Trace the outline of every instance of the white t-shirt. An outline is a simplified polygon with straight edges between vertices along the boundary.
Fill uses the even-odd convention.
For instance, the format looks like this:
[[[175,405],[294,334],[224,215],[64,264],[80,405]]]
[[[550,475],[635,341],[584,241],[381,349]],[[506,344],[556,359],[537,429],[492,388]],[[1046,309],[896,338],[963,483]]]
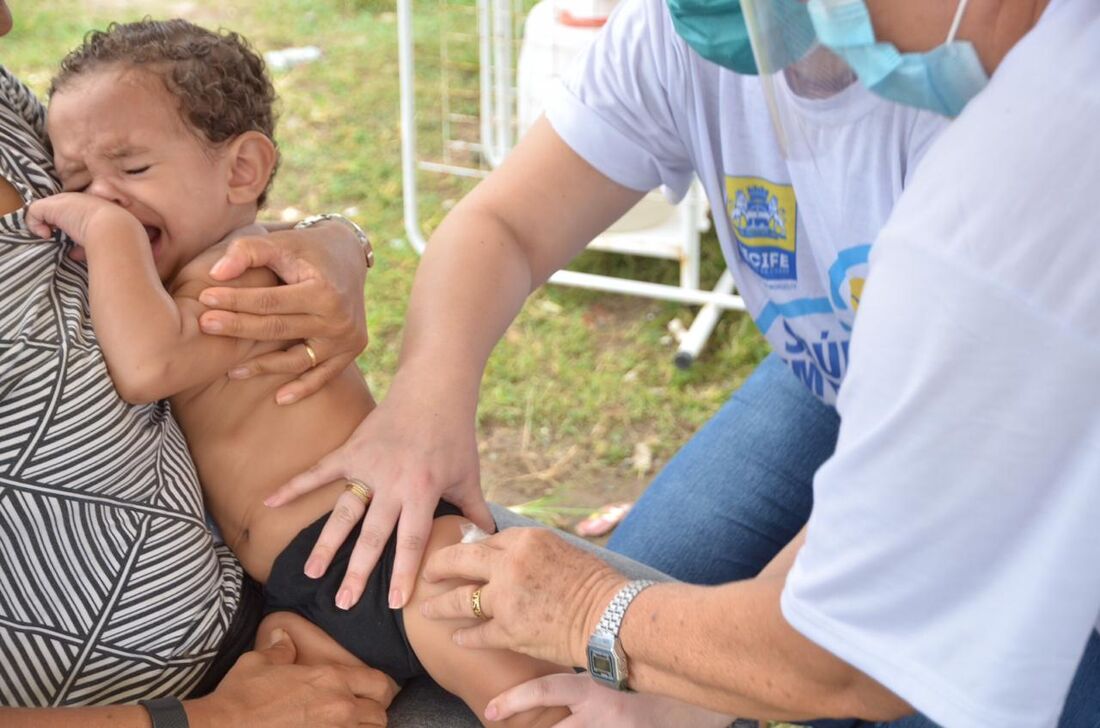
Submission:
[[[960,727],[1038,728],[1055,725],[1085,645],[1100,616],[1100,217],[1100,4],[1093,0],[1054,0],[1038,24],[1005,59],[986,91],[979,95],[929,152],[877,242],[851,350],[851,369],[837,404],[843,420],[836,454],[817,474],[808,538],[789,577],[782,604],[785,616],[797,630],[882,683],[941,725]]]
[[[831,404],[847,367],[849,334],[865,277],[869,250],[920,156],[946,123],[942,117],[884,101],[856,83],[829,100],[799,102],[821,152],[815,163],[787,161],[779,148],[758,78],[740,76],[700,58],[676,35],[664,0],[624,0],[574,73],[548,100],[546,117],[565,142],[597,169],[625,187],[646,191],[664,184],[674,196],[682,196],[696,173],[709,197],[724,254],[751,315],[779,355],[817,396]]]

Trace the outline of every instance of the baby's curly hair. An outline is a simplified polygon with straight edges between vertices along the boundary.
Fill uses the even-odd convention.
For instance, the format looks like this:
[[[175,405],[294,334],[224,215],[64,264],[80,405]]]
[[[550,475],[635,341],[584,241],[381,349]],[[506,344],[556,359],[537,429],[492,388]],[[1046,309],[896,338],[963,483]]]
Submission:
[[[64,58],[48,90],[51,97],[81,75],[112,65],[142,69],[159,78],[178,103],[183,121],[214,147],[249,131],[260,131],[274,142],[276,118],[274,107],[276,96],[261,56],[237,33],[221,30],[215,33],[182,19],[158,21],[146,18],[138,22],[110,24],[105,31],[92,31],[85,35],[83,43]],[[258,201],[262,208],[275,172]]]

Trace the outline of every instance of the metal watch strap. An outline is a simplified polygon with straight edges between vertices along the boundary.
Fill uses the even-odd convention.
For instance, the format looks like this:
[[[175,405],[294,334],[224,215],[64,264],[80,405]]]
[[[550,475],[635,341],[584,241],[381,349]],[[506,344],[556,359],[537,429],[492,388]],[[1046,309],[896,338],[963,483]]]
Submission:
[[[306,217],[294,225],[295,230],[311,227],[322,222],[330,221],[339,222],[350,228],[354,233],[362,246],[368,270],[373,267],[375,260],[373,248],[366,233],[352,220],[338,213],[324,213]]]
[[[628,583],[614,597],[604,612],[597,627],[597,631],[607,632],[613,636],[617,637],[628,606],[639,593],[656,582],[652,580],[636,580]]]
[[[140,705],[148,712],[153,728],[190,728],[187,714],[180,700],[173,697],[162,697],[154,699],[138,701]]]

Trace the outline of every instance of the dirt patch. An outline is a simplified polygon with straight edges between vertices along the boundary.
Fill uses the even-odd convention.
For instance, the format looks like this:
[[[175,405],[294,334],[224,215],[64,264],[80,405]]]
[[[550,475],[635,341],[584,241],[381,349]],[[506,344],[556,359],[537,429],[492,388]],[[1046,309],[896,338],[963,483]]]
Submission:
[[[662,463],[654,461],[636,463],[634,456],[626,458],[618,465],[610,465],[598,455],[598,445],[591,441],[556,442],[546,446],[533,447],[522,429],[496,426],[482,433],[479,443],[482,486],[488,499],[509,506],[521,506],[525,515],[567,529],[593,510],[607,503],[636,500]],[[641,443],[646,433],[638,433]]]

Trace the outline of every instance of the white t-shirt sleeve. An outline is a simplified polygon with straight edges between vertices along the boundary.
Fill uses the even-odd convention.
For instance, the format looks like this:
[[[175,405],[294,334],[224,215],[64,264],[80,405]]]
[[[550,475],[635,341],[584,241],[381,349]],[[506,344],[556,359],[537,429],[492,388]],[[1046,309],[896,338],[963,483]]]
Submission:
[[[1100,264],[1100,148],[1095,139],[1100,107],[1100,6],[1092,0],[1055,0],[1037,29],[1009,55],[988,88],[931,148],[876,244],[851,343],[849,373],[837,400],[842,422],[836,453],[815,478],[815,504],[806,541],[788,579],[782,602],[783,614],[798,631],[885,685],[934,721],[951,727],[1033,728],[1055,725],[1084,647],[1100,616]]]
[[[614,182],[644,192],[665,184],[674,200],[683,197],[692,180],[693,166],[683,140],[688,136],[674,110],[685,108],[688,79],[684,70],[687,47],[675,36],[664,0],[626,0],[617,8],[597,39],[563,83],[557,85],[546,105],[546,115],[554,129],[572,149]]]
[[[1085,644],[1100,612],[1100,386],[1100,349],[992,282],[897,240],[875,259],[851,345],[852,364],[837,403],[843,422],[835,456],[818,473],[807,542],[789,578],[782,607],[788,621],[809,638],[881,682],[938,723],[954,727],[1034,728],[1054,725]]]

